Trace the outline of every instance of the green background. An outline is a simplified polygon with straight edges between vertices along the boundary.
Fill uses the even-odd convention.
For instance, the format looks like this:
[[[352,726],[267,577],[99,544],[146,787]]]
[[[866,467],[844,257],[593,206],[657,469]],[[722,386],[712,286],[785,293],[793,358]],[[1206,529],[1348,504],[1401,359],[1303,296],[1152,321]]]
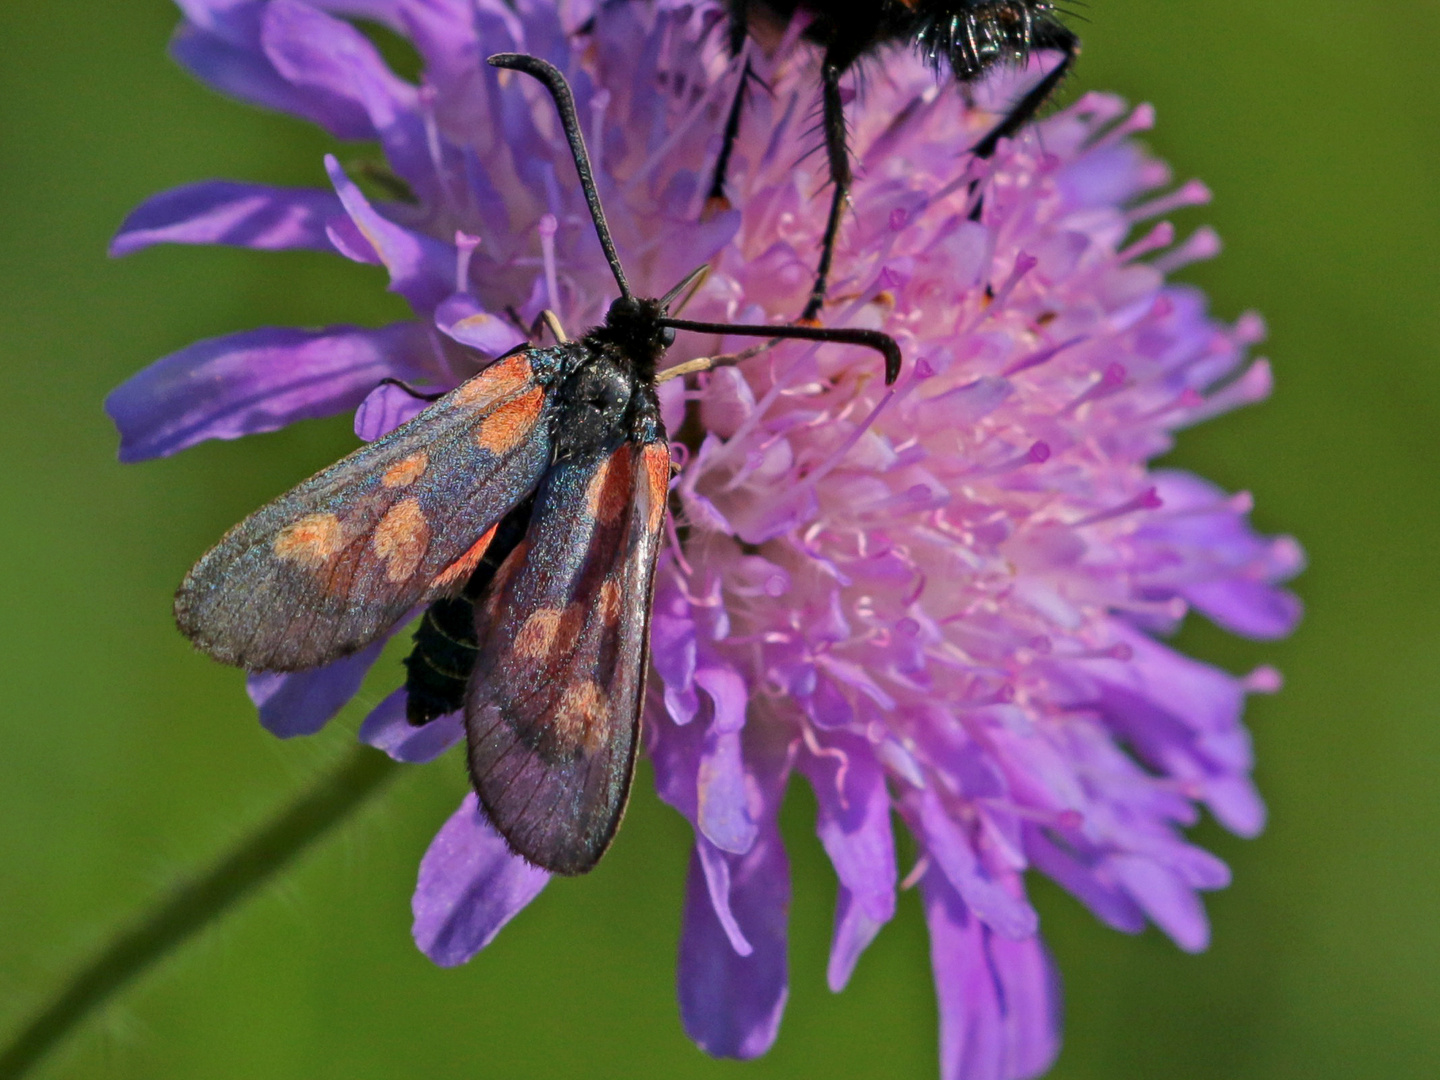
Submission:
[[[1298,584],[1309,614],[1292,641],[1259,647],[1192,625],[1183,645],[1237,671],[1268,661],[1285,670],[1287,689],[1250,708],[1272,823],[1260,840],[1242,843],[1205,824],[1197,836],[1234,867],[1235,885],[1210,899],[1215,944],[1201,957],[1184,956],[1153,930],[1133,939],[1102,928],[1072,900],[1040,882],[1034,892],[1067,982],[1067,1042],[1054,1078],[1434,1077],[1440,1045],[1440,797],[1440,506],[1435,479],[1440,450],[1440,191],[1440,10],[1433,1],[1094,0],[1079,74],[1065,93],[1103,87],[1158,106],[1157,152],[1216,191],[1214,206],[1177,215],[1182,230],[1210,221],[1228,243],[1222,259],[1184,272],[1208,288],[1222,317],[1253,307],[1267,315],[1278,388],[1271,402],[1187,432],[1173,460],[1256,496],[1259,527],[1300,537],[1312,563]],[[162,248],[110,263],[104,245],[127,210],[156,189],[210,176],[318,184],[324,140],[305,124],[234,105],[189,80],[162,53],[177,15],[165,2],[0,0],[0,446],[0,574],[0,1033],[11,1031],[77,963],[176,876],[206,862],[337,757],[378,685],[319,738],[281,744],[257,726],[236,674],[195,656],[170,625],[169,594],[189,563],[233,521],[352,442],[343,418],[122,469],[100,401],[107,390],[148,362],[197,338],[264,324],[378,323],[403,314],[372,273],[329,256]],[[676,1014],[672,975],[688,829],[642,778],[620,844],[590,878],[555,883],[473,964],[438,971],[410,943],[409,897],[419,856],[464,789],[454,756],[414,770],[283,878],[132,987],[39,1070],[44,1077],[184,1078],[713,1077],[934,1077],[935,1019],[923,925],[913,893],[838,997],[823,986],[834,880],[810,831],[814,805],[797,788],[784,811],[795,869],[791,1002],[777,1047],[757,1063],[710,1062],[684,1039]]]

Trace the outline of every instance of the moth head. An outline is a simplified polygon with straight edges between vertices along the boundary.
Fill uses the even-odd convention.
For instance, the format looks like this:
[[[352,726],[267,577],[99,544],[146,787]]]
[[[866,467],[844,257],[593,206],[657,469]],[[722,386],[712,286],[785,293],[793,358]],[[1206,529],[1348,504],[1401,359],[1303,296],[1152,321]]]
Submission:
[[[663,300],[622,296],[611,304],[606,316],[605,324],[606,336],[624,351],[638,367],[651,371],[675,339],[675,331],[661,322],[666,312]]]

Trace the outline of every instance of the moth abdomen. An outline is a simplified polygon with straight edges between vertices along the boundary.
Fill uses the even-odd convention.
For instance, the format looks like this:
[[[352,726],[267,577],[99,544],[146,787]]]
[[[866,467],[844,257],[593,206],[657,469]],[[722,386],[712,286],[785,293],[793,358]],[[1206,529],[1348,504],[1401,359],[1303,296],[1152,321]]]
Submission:
[[[501,520],[487,549],[459,595],[434,601],[426,610],[413,637],[413,647],[406,659],[407,721],[418,727],[463,707],[466,687],[478,656],[478,641],[475,626],[475,602],[486,593],[500,565],[525,535],[530,519],[533,499],[528,498]]]
[[[414,646],[405,661],[406,668],[407,718],[412,725],[421,726],[441,716],[458,710],[463,706],[465,689],[478,652],[474,623],[474,607],[471,599],[461,596],[434,602],[426,611],[414,636]]]

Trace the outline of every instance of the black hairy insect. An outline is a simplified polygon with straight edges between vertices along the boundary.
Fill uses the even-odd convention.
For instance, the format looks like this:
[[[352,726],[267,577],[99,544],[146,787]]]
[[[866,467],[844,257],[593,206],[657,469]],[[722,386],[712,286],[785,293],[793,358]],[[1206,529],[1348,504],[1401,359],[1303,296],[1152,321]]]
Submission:
[[[539,78],[555,100],[599,239],[620,291],[601,325],[547,349],[525,345],[500,358],[394,431],[315,475],[240,523],[195,565],[178,590],[174,611],[181,631],[212,657],[253,670],[288,671],[320,666],[377,641],[418,606],[426,607],[407,666],[408,717],[417,725],[463,708],[471,781],[492,823],[518,854],[555,873],[582,873],[597,863],[617,829],[633,774],[648,657],[652,581],[666,511],[672,459],[655,389],[658,381],[719,362],[711,358],[656,371],[677,330],[857,344],[883,353],[887,383],[897,377],[901,354],[892,338],[871,330],[703,323],[670,317],[670,306],[699,276],[698,270],[661,299],[636,298],[627,282],[602,212],[569,87],[554,66],[529,56],[502,53],[489,62]]]
[[[812,321],[824,304],[837,236],[853,180],[840,81],[858,62],[889,47],[913,47],[939,71],[946,70],[962,84],[974,84],[1002,64],[1023,65],[1034,51],[1059,52],[1058,63],[1012,106],[996,126],[968,150],[980,159],[992,156],[1001,140],[1012,136],[1036,115],[1074,64],[1080,50],[1079,38],[1058,19],[1055,4],[1040,0],[728,0],[730,52],[738,58],[748,36],[764,44],[776,41],[794,17],[808,19],[802,37],[821,49],[822,114],[821,123],[833,194],[812,291],[801,318]],[[726,205],[726,176],[752,74],[748,62],[742,71],[726,123],[709,197],[712,205]]]

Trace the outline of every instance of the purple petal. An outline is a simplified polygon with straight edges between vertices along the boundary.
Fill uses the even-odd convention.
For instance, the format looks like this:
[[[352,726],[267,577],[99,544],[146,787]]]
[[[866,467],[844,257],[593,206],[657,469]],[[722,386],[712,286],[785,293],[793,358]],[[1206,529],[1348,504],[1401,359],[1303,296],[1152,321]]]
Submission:
[[[458,742],[464,735],[462,715],[459,711],[439,717],[422,726],[413,726],[406,718],[407,691],[401,687],[386,697],[365,719],[358,734],[360,741],[380,749],[395,760],[408,763],[423,763],[433,760]]]
[[[1007,1060],[1012,1063],[1011,1074],[1018,1078],[1036,1077],[1048,1071],[1059,1053],[1063,1024],[1063,996],[1060,972],[1039,934],[1019,942],[996,935],[987,935],[992,970],[997,981],[1001,1008],[1005,1021]]]
[[[247,692],[258,709],[261,723],[267,730],[281,738],[315,734],[353,698],[386,643],[382,640],[350,656],[316,669],[288,673],[262,672],[250,674],[247,679]]]
[[[942,873],[927,872],[922,883],[940,1018],[941,1080],[1022,1080],[1042,1074],[1053,1062],[1059,1048],[1061,1019],[1059,978],[1038,934],[1015,942],[991,933],[967,907]]]
[[[403,14],[405,9],[411,5],[409,0],[308,0],[311,5],[322,10],[348,16],[376,21],[398,31],[404,27]]]
[[[988,926],[1008,937],[1022,939],[1034,935],[1038,927],[1038,915],[1025,899],[1011,894],[1002,882],[992,879],[982,866],[963,830],[947,813],[932,787],[918,793],[915,801],[919,808],[919,820],[926,850],[977,917]]]
[[[739,673],[729,667],[705,666],[696,671],[695,680],[708,694],[713,704],[714,712],[714,730],[721,733],[738,733],[744,728],[749,697],[747,685]]]
[[[653,666],[663,685],[663,696],[667,713],[676,724],[687,725],[699,709],[699,699],[693,683],[697,662],[697,634],[694,618],[683,595],[669,574],[662,574],[657,582],[651,626],[651,657]]]
[[[347,216],[329,222],[326,227],[326,237],[334,249],[345,258],[363,265],[383,266],[383,262],[378,254],[353,220]]]
[[[704,1051],[714,1056],[747,1059],[763,1054],[774,1041],[788,994],[786,940],[790,893],[788,864],[778,831],[771,824],[744,857],[720,855],[730,865],[730,907],[752,948],[748,956],[738,954],[712,903],[698,851],[692,854],[687,882],[678,974],[678,990],[682,1019],[687,1033]]]
[[[1212,777],[1204,783],[1204,800],[1220,823],[1231,832],[1246,838],[1258,836],[1264,829],[1267,815],[1265,805],[1249,776]]]
[[[726,668],[704,667],[696,673],[695,682],[705,690],[712,704],[713,719],[707,732],[697,771],[697,802],[696,827],[717,847],[724,851],[741,854],[749,850],[755,840],[758,830],[742,753],[740,732],[744,725],[748,698],[745,683],[738,673]]]
[[[185,4],[191,20],[178,28],[170,43],[171,53],[177,62],[209,85],[240,100],[297,116],[317,124],[337,138],[351,140],[375,139],[378,134],[365,109],[352,100],[314,87],[298,87],[282,76],[260,49],[260,22],[266,4],[255,0],[225,5]],[[209,8],[209,18],[196,20],[193,15]]]
[[[747,747],[762,825],[755,843],[744,855],[722,853],[699,835],[688,873],[680,946],[678,985],[682,1017],[687,1032],[708,1054],[749,1059],[765,1052],[774,1041],[788,994],[786,941],[790,887],[788,862],[778,828],[778,814],[788,776],[788,756],[767,756]]]
[[[502,927],[542,891],[551,875],[512,853],[481,811],[475,795],[471,792],[435,837],[422,860],[412,906],[414,916],[413,935],[418,947],[436,964],[447,967],[464,963],[490,943]]]
[[[697,836],[695,848],[704,877],[707,897],[715,917],[735,954],[742,957],[752,956],[754,950],[736,918],[731,905],[731,862],[727,854],[701,836]]]
[[[415,378],[422,370],[431,350],[427,332],[418,322],[403,322],[376,329],[341,326],[315,331],[268,328],[199,341],[152,364],[109,394],[105,407],[121,434],[120,460],[130,462],[169,455],[210,438],[228,439],[279,429],[297,420],[327,416],[353,408],[386,376]]]
[[[829,989],[837,993],[847,984],[858,958],[895,911],[896,864],[890,816],[891,805],[883,770],[865,739],[839,733],[825,735],[825,755],[803,754],[798,765],[810,781],[818,803],[817,832],[839,879],[835,927],[827,973]]]
[[[475,15],[470,5],[439,0],[424,0],[398,4],[406,35],[425,59],[425,82],[436,88],[437,111],[448,103],[457,110],[476,99],[471,84],[478,81],[483,59],[478,40]],[[512,42],[494,41],[487,52],[501,51]]]
[[[296,0],[271,0],[263,14],[260,38],[264,53],[280,76],[295,87],[325,99],[346,102],[366,113],[382,144],[388,162],[427,202],[433,191],[434,168],[427,149],[424,128],[417,110],[417,90],[390,71],[376,48],[355,27]]]
[[[354,183],[346,175],[332,154],[325,156],[325,166],[337,193],[354,223],[378,255],[390,274],[391,290],[403,296],[417,312],[432,312],[450,293],[453,283],[456,250],[451,246],[398,225],[376,211]]]
[[[1128,933],[1138,933],[1145,928],[1144,914],[1135,902],[1114,880],[1112,875],[1086,862],[1050,842],[1040,830],[1031,827],[1026,829],[1026,853],[1035,868],[1053,879],[1089,908],[1096,917],[1112,928]]]
[[[1115,856],[1106,860],[1107,867],[1152,920],[1183,949],[1189,952],[1202,952],[1209,944],[1209,923],[1202,904],[1191,887],[1182,882],[1178,876],[1152,859],[1129,856]]]
[[[1219,626],[1234,633],[1263,640],[1274,640],[1288,635],[1300,620],[1303,608],[1299,599],[1287,590],[1263,582],[1239,578],[1230,578],[1187,585],[1180,590],[1180,594]]]
[[[1135,538],[1162,557],[1151,567],[1151,587],[1163,590],[1167,584],[1221,627],[1248,636],[1271,640],[1290,632],[1301,616],[1301,604],[1295,596],[1273,583],[1294,577],[1304,566],[1304,552],[1291,537],[1262,537],[1252,530],[1245,516],[1247,497],[1228,497],[1222,489],[1202,478],[1181,471],[1159,470],[1152,475],[1166,512],[1138,529]]]
[[[1143,634],[1132,632],[1117,624],[1116,631],[1131,651],[1127,660],[1096,660],[1093,667],[1104,687],[1103,695],[1108,706],[1113,694],[1115,701],[1110,711],[1121,715],[1129,705],[1142,705],[1169,716],[1192,732],[1216,732],[1234,730],[1242,711],[1245,691],[1241,681],[1220,669],[1185,656]]]
[[[332,192],[306,188],[284,188],[227,181],[209,181],[179,187],[151,197],[129,214],[110,245],[110,255],[119,257],[158,243],[215,244],[267,250],[305,249],[330,252],[333,248],[326,234],[327,221],[344,217],[344,208]]]
[[[648,750],[654,770],[656,789],[661,798],[694,825],[697,817],[696,780],[705,734],[700,724],[690,723],[682,725],[672,722],[667,715],[656,716],[653,712],[647,719]]]
[[[448,336],[491,357],[499,357],[527,341],[526,337],[507,321],[486,311],[470,296],[463,294],[454,294],[442,302],[435,311],[435,325]]]
[[[707,735],[697,774],[697,829],[720,850],[734,853],[747,852],[756,840],[758,826],[752,815],[739,733],[718,731],[713,728]]]
[[[356,435],[364,441],[373,442],[413,418],[431,403],[392,383],[382,383],[371,391],[360,404],[355,413],[354,428]]]

